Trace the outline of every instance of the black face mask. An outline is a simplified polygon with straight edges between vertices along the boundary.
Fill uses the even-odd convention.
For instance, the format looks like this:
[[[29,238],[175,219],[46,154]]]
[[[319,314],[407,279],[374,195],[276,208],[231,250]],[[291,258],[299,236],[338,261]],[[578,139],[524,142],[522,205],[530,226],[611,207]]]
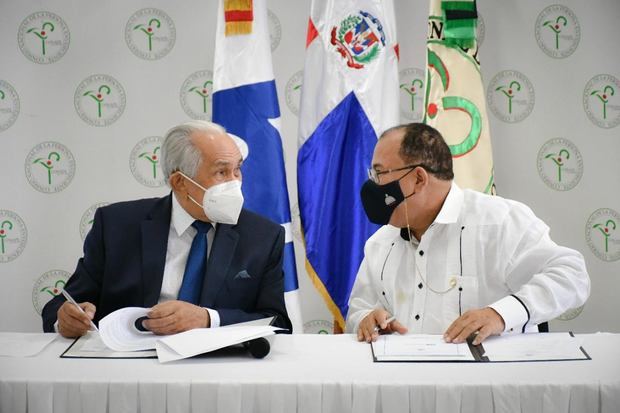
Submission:
[[[399,182],[404,176],[396,180],[383,185],[380,185],[369,179],[364,184],[361,189],[361,198],[364,209],[370,221],[380,225],[387,225],[394,211],[402,201],[414,194],[409,195],[405,197],[400,187]]]

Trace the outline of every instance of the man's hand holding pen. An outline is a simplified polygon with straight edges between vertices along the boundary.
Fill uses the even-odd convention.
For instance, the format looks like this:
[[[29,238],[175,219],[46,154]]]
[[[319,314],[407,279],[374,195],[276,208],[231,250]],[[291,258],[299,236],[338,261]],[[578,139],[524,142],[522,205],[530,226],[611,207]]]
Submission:
[[[395,332],[401,334],[407,333],[407,329],[384,309],[376,309],[371,312],[360,322],[357,334],[358,341],[375,342],[380,334],[390,334]]]

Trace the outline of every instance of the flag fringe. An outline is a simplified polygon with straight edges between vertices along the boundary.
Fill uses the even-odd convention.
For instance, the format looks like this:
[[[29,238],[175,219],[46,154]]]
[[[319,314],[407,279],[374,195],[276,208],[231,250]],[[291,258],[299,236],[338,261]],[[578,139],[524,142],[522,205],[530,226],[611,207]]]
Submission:
[[[225,11],[234,10],[251,10],[253,1],[251,0],[224,0],[224,3]]]
[[[335,330],[337,326],[341,331],[345,331],[345,321],[338,307],[332,298],[318,275],[307,258],[306,257],[305,264],[306,270],[309,275],[312,282],[319,293],[323,298],[329,310],[332,314],[336,323]]]
[[[253,11],[253,0],[224,0],[225,36],[248,34],[252,33]]]
[[[235,35],[250,34],[252,31],[252,22],[227,22],[225,28],[225,35],[228,36]]]

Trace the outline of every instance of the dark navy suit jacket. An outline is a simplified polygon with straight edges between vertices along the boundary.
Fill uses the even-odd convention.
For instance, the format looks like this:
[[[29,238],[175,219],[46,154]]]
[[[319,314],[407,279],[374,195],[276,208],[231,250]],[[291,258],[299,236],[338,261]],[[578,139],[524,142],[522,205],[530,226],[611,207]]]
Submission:
[[[93,225],[84,243],[84,253],[65,288],[77,302],[90,302],[96,305],[95,323],[113,311],[130,306],[151,307],[157,304],[160,295],[164,270],[171,217],[172,195],[161,198],[146,199],[119,203],[100,208],[96,211]],[[282,264],[284,240],[284,231],[281,226],[249,211],[243,209],[236,225],[218,224],[208,261],[199,305],[219,311],[221,326],[277,315],[275,325],[289,329],[291,325],[285,308]],[[53,332],[58,310],[65,300],[60,294],[45,305],[42,312],[43,328],[45,332]]]

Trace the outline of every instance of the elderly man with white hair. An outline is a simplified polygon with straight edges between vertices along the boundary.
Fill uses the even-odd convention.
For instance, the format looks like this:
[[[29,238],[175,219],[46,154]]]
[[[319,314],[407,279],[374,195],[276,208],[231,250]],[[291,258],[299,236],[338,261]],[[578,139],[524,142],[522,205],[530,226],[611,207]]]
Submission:
[[[83,313],[59,294],[46,305],[42,313],[44,331],[57,331],[65,337],[79,337],[89,330],[91,321],[97,322],[110,313],[121,308],[133,306],[150,308],[148,319],[142,322],[145,328],[157,334],[171,334],[202,327],[216,327],[275,315],[275,325],[289,329],[291,325],[285,309],[282,264],[284,240],[284,232],[281,226],[242,208],[241,166],[248,149],[219,125],[204,121],[191,121],[172,128],[167,132],[161,150],[162,169],[172,192],[163,198],[143,199],[113,204],[98,209],[91,229],[84,243],[84,254],[64,289],[79,303]]]

